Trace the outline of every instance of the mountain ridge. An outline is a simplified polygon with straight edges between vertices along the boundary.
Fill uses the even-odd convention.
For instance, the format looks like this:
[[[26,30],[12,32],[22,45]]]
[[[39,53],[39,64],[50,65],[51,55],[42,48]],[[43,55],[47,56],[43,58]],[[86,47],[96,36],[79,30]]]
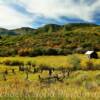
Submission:
[[[37,29],[32,28],[28,27],[23,27],[11,30],[9,30],[4,28],[0,28],[0,35],[7,34],[8,35],[12,35],[25,34],[37,33],[41,31],[41,32],[45,32],[51,29],[51,31],[54,31],[55,32],[62,29],[63,28],[67,29],[65,30],[69,29],[70,29],[70,30],[74,28],[77,28],[82,27],[80,28],[85,27],[93,27],[100,26],[100,25],[93,24],[89,23],[71,23],[69,24],[62,25],[52,24],[48,24],[41,27]]]

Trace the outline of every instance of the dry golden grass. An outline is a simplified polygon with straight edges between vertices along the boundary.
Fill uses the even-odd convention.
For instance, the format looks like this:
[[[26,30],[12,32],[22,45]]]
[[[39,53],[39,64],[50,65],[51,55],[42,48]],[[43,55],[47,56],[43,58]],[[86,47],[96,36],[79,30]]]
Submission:
[[[68,99],[75,100],[79,99],[80,100],[99,100],[100,98],[100,83],[98,83],[96,82],[95,77],[98,75],[100,75],[100,72],[98,71],[88,71],[90,72],[84,71],[79,71],[72,73],[72,74],[69,78],[64,80],[64,82],[58,82],[50,84],[48,83],[41,83],[37,80],[33,81],[25,80],[18,79],[20,78],[18,76],[14,77],[6,82],[2,82],[0,86],[0,95],[2,98],[7,96],[10,97],[14,98],[17,97],[17,99],[21,97],[22,99],[30,97],[31,99],[28,100],[36,99],[43,100],[44,97],[46,99],[44,100],[48,100],[48,99],[52,100],[53,97],[53,100],[57,100],[59,99],[64,100]],[[100,80],[98,80],[99,82],[100,82]],[[83,79],[84,77],[84,81]]]
[[[1,100],[25,100],[23,99],[28,100],[100,100],[100,72],[99,70],[91,71],[87,71],[81,70],[72,72],[70,76],[65,78],[63,82],[58,82],[60,81],[54,82],[40,83],[38,76],[41,73],[32,74],[31,72],[29,75],[29,79],[27,80],[25,80],[26,74],[23,72],[19,72],[18,70],[18,66],[10,66],[4,65],[4,63],[3,62],[7,60],[16,61],[16,60],[22,62],[27,66],[27,62],[31,62],[37,66],[41,65],[42,64],[47,65],[47,66],[56,68],[60,67],[64,67],[66,68],[71,66],[70,60],[72,60],[72,55],[68,55],[70,56],[52,56],[26,57],[0,57],[0,97]],[[80,60],[80,65],[82,69],[87,69],[87,62],[90,60],[84,55],[75,54],[74,57],[78,57]],[[99,67],[100,63],[100,59],[92,59],[91,62],[93,63],[94,67]],[[7,81],[4,81],[3,79],[2,72],[6,69],[8,69]],[[14,67],[16,74],[14,75],[11,71]],[[41,75],[43,76],[47,76],[48,74],[49,73],[45,72]]]

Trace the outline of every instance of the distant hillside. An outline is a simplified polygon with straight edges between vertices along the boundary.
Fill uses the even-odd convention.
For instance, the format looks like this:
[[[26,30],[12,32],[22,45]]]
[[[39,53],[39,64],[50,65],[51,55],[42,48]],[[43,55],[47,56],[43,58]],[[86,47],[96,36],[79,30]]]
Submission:
[[[13,30],[0,29],[0,56],[12,56],[16,55],[25,56],[29,56],[46,55],[64,55],[77,52],[80,53],[82,53],[87,50],[91,50],[94,49],[99,51],[100,49],[100,26],[94,24],[84,23],[79,23],[73,24],[73,23],[71,24],[61,25],[49,24],[51,25],[46,25],[38,29],[34,29],[26,27],[21,28]]]
[[[5,34],[10,35],[12,35],[15,34],[13,35],[17,34],[15,35],[22,34],[32,34],[37,33],[46,32],[50,31],[55,32],[59,30],[62,30],[64,28],[67,30],[71,30],[77,28],[91,27],[95,27],[98,26],[98,25],[86,23],[73,23],[69,24],[63,25],[49,24],[44,26],[37,29],[30,28],[28,27],[24,27],[12,30],[8,30],[3,28],[0,28],[0,34],[5,35]]]
[[[13,30],[11,30],[17,34],[29,34],[33,33],[35,29],[34,29],[27,27],[23,27],[18,29]]]
[[[15,35],[16,33],[10,30],[4,29],[5,28],[0,28],[0,35]]]

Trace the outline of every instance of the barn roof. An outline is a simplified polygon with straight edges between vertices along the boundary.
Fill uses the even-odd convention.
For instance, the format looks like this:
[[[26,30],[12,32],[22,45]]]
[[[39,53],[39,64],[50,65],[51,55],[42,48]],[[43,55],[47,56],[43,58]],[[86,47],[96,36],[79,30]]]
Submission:
[[[91,54],[95,51],[88,51],[84,54]]]

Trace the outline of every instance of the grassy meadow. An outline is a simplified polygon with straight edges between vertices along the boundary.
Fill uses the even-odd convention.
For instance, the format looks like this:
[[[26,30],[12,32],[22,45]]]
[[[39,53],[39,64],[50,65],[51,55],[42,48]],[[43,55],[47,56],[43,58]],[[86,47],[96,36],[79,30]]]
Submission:
[[[74,55],[62,56],[47,56],[27,57],[22,57],[18,56],[14,57],[0,57],[0,100],[100,100],[100,59],[93,59],[89,60],[86,55],[78,54],[72,54]],[[66,70],[64,78],[62,80],[62,76],[58,79],[52,78],[52,76],[58,75],[60,74],[61,76],[64,70]],[[48,70],[44,70],[43,72],[40,71],[41,67],[44,67],[48,69],[53,68],[52,74],[50,77]],[[23,71],[19,71],[19,66],[23,66],[26,68],[30,68],[31,72],[27,72],[27,70]],[[40,78],[39,79],[39,74],[42,77]],[[70,72],[68,76],[68,71]],[[100,57],[100,53],[98,53],[99,55]],[[67,72],[67,76],[66,74]]]

